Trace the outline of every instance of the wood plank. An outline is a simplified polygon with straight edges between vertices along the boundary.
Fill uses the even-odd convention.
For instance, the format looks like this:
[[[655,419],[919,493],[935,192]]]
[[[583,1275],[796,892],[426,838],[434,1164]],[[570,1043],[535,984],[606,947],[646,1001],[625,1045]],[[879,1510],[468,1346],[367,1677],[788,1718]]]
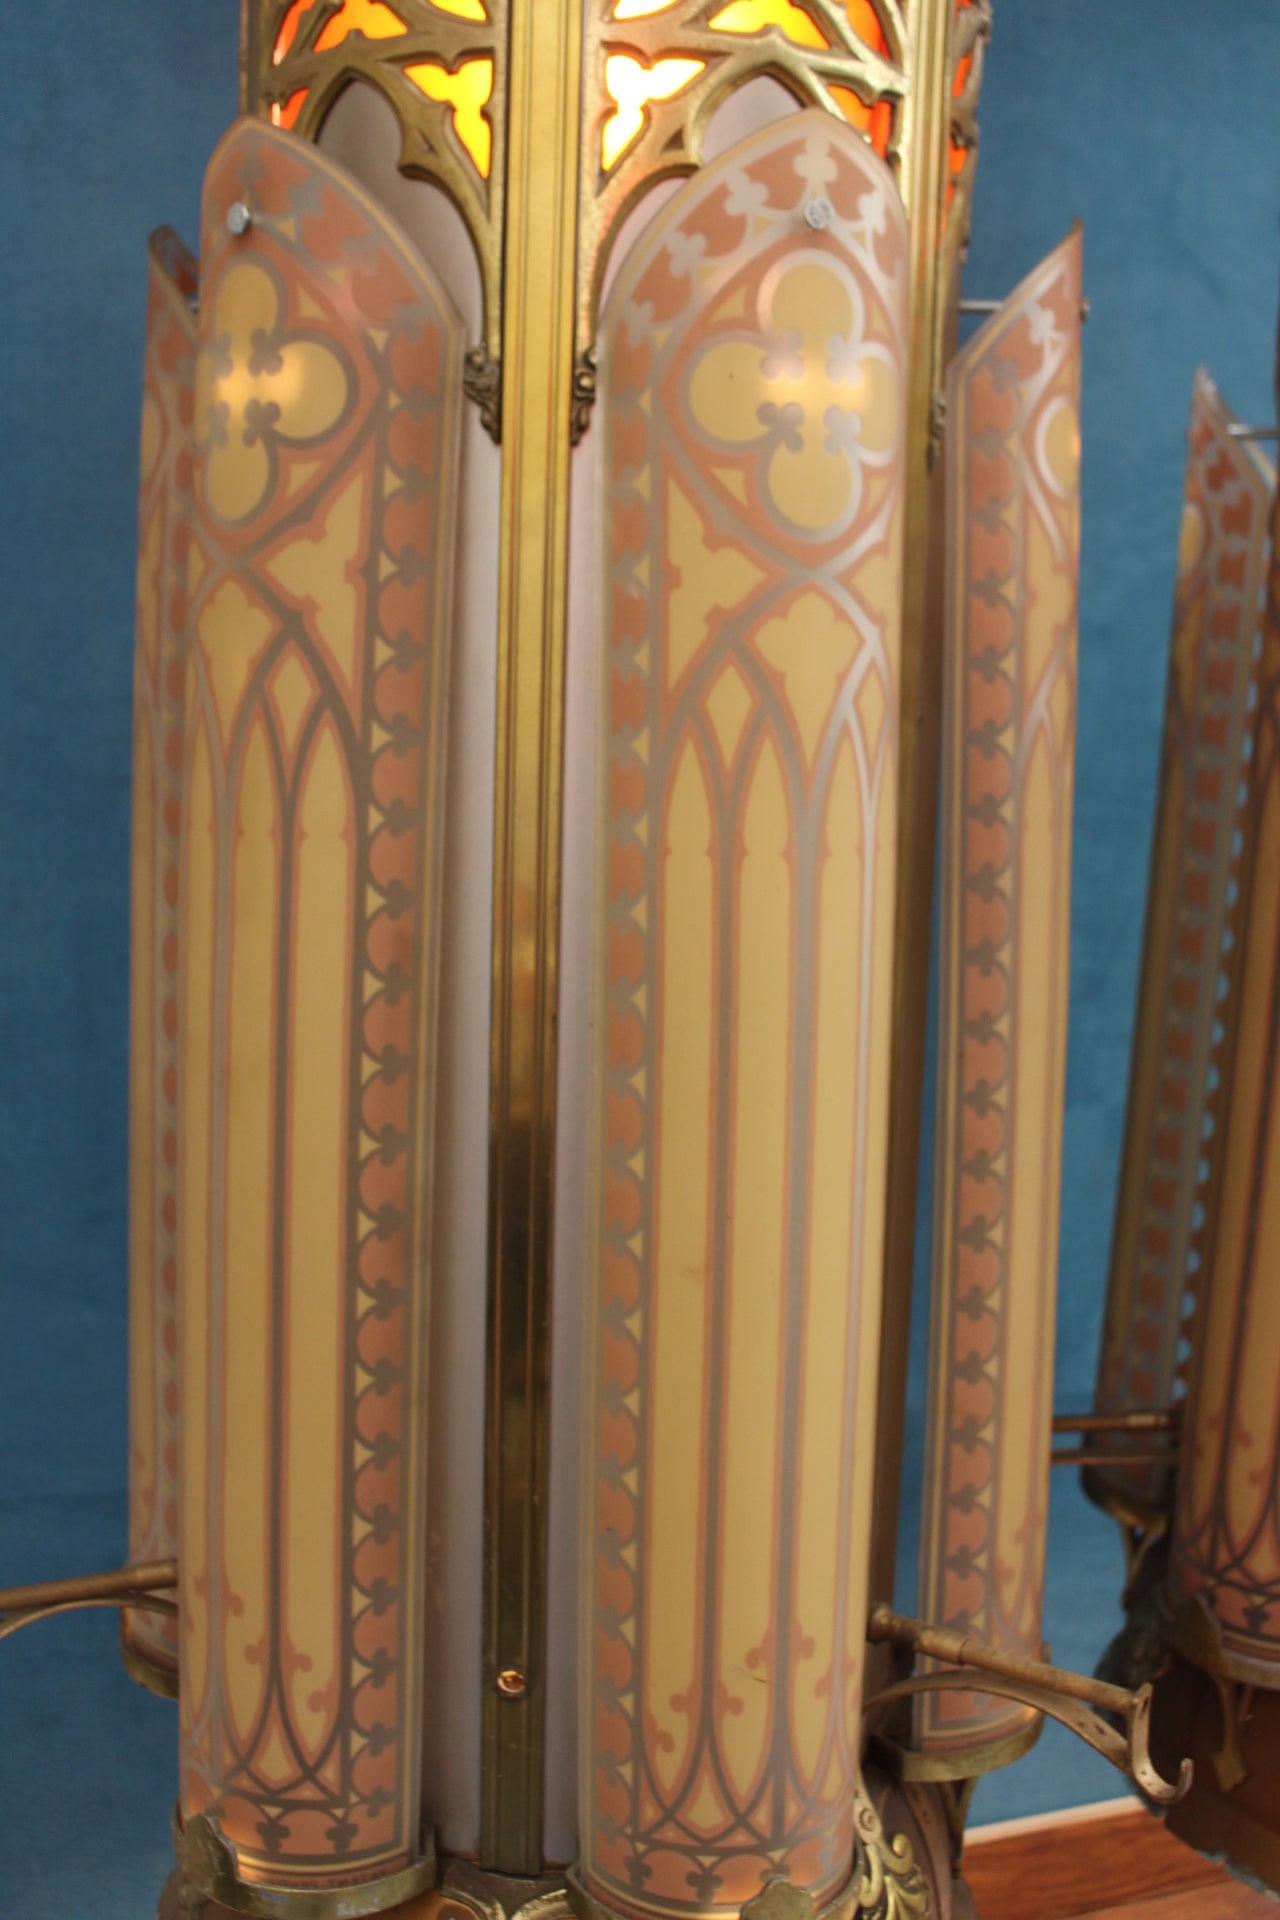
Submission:
[[[961,1869],[975,1899],[979,1920],[1076,1920],[1076,1916],[1108,1913],[1138,1900],[1149,1908],[1153,1896],[1179,1895],[1185,1891],[1238,1886],[1224,1871],[1171,1836],[1159,1821],[1134,1802],[1108,1806],[1093,1816],[1084,1808],[1078,1818],[1016,1823],[1016,1831],[994,1831],[985,1841],[980,1827],[969,1837]],[[1269,1906],[1266,1920],[1278,1920],[1275,1906]],[[1234,1919],[1237,1909],[1223,1909]]]
[[[1102,1910],[1092,1920],[1275,1920],[1280,1908],[1275,1898],[1224,1875],[1224,1883],[1211,1885]]]

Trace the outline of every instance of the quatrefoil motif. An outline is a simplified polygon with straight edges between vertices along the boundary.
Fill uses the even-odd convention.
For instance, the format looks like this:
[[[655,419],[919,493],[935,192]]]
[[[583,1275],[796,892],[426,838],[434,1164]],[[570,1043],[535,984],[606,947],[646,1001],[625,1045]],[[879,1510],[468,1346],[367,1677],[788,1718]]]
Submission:
[[[886,469],[895,458],[901,411],[898,374],[890,347],[869,337],[864,295],[853,277],[832,254],[816,251],[790,255],[767,272],[756,296],[756,327],[721,331],[701,348],[689,368],[687,394],[692,417],[707,440],[728,452],[756,451],[760,495],[792,533],[811,540],[839,536],[858,516],[869,470]]]
[[[355,398],[355,380],[344,354],[315,330],[285,328],[285,294],[270,266],[251,257],[232,263],[216,287],[211,326],[196,363],[195,441],[202,456],[205,505],[219,521],[230,526],[244,524],[262,509],[278,483],[282,452],[313,447],[332,436],[346,420]]]

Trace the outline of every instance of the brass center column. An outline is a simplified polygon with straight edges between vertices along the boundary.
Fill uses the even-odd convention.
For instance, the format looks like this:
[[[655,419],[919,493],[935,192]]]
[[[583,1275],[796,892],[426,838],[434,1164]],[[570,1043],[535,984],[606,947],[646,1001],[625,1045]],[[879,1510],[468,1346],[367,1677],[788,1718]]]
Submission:
[[[498,715],[491,1041],[489,1287],[482,1821],[481,1864],[511,1874],[537,1874],[541,1869],[550,1279],[552,1232],[563,688],[582,24],[579,0],[513,0],[510,25],[509,140],[504,254],[502,387],[503,463],[499,605]]]

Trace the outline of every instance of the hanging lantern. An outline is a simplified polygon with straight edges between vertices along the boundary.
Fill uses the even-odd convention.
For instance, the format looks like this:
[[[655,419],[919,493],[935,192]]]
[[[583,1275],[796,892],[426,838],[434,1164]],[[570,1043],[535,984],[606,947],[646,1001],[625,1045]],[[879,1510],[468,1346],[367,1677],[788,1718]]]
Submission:
[[[139,732],[135,1092],[151,1087],[165,1034],[167,1132],[134,1100],[136,1512],[159,1563],[88,1584],[142,1618],[168,1584],[180,1594],[178,1869],[166,1903],[306,1920],[391,1911],[456,1920],[847,1920],[964,1912],[955,1781],[999,1762],[1054,1710],[1159,1799],[1174,1795],[1146,1760],[1147,1695],[1059,1673],[1038,1658],[1063,1065],[1074,678],[1080,287],[1078,232],[1032,275],[952,366],[988,10],[976,0],[676,0],[244,0],[242,104],[205,180],[198,321],[152,331],[153,382],[175,411],[169,633],[165,832],[180,876],[169,982],[147,960],[157,904],[151,733]],[[925,1623],[891,1612],[939,760],[943,730],[944,1075]],[[157,1347],[155,1196],[175,1247],[181,1340],[174,1400]],[[177,1504],[151,1464],[180,1429]],[[0,1603],[34,1619],[34,1589]]]

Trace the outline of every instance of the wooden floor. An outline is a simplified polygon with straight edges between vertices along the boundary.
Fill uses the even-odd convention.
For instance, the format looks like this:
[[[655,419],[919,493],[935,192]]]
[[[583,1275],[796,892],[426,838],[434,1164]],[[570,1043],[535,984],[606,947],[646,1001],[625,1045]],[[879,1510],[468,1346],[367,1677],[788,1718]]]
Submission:
[[[1130,1799],[1051,1816],[973,1830],[966,1843],[962,1870],[975,1899],[979,1920],[1127,1920],[1280,1920],[1280,1901],[1250,1889],[1167,1833],[1160,1822]]]

